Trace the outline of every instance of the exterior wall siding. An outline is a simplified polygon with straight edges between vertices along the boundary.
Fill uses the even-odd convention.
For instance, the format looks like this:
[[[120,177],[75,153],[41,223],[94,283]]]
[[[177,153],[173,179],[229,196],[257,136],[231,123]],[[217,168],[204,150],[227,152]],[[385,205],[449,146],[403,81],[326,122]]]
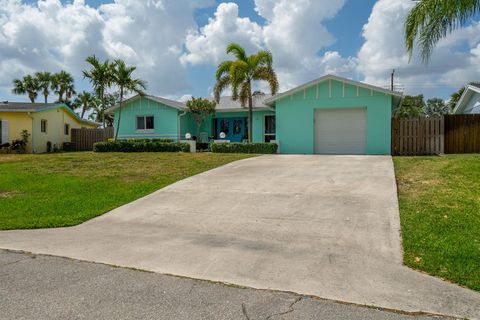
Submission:
[[[63,142],[71,142],[71,135],[64,135],[64,124],[70,124],[70,129],[75,128],[93,128],[96,126],[79,121],[74,115],[67,111],[62,107],[55,107],[44,111],[28,113],[24,112],[0,112],[0,120],[4,120],[8,121],[9,142],[16,140],[21,139],[21,131],[26,130],[31,134],[27,148],[27,153],[43,153],[47,151],[47,141],[52,142],[52,146],[55,145],[61,149]],[[42,134],[41,130],[41,120],[47,120],[47,132]]]
[[[119,130],[118,139],[164,138],[178,139],[179,110],[155,101],[152,101],[143,97],[139,97],[123,105],[121,114],[120,125],[118,127],[119,109],[115,110],[114,116],[115,122],[114,124],[115,130]],[[136,126],[137,116],[154,116],[154,130],[137,130]]]
[[[277,138],[280,142],[281,152],[291,154],[314,154],[314,113],[316,109],[345,108],[365,107],[367,111],[367,154],[391,154],[391,127],[392,97],[384,93],[346,84],[332,80],[328,80],[318,85],[314,85],[304,90],[283,98],[276,102],[276,124]]]
[[[0,112],[0,120],[6,120],[8,123],[8,142],[10,143],[14,140],[21,140],[21,132],[26,129],[32,135],[32,119],[27,113],[21,112]],[[32,137],[30,137],[26,150],[30,153],[32,152]]]
[[[275,111],[256,111],[253,113],[252,138],[252,142],[264,142],[264,115],[275,115]],[[248,118],[248,111],[234,112],[223,112],[219,111],[213,116],[208,117],[204,123],[202,124],[200,132],[207,132],[209,136],[214,136],[215,134],[213,131],[213,118]],[[184,137],[187,132],[192,134],[192,136],[197,136],[197,125],[192,115],[191,114],[187,114],[182,117],[181,124],[181,136]]]

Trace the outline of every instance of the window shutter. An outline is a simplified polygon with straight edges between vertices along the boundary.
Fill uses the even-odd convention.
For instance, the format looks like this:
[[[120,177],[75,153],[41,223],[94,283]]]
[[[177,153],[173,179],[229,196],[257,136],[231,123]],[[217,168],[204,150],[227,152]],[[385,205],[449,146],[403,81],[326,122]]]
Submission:
[[[8,143],[9,142],[8,129],[8,121],[4,120],[2,120],[1,127],[1,140],[2,144]]]

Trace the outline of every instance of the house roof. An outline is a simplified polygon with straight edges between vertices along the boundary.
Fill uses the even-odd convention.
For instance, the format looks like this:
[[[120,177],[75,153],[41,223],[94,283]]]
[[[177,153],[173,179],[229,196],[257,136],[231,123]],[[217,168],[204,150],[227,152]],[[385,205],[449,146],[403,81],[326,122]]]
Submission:
[[[231,96],[222,96],[216,106],[216,111],[223,112],[232,112],[245,111],[248,109],[246,107],[242,107],[240,101],[236,100],[232,100]],[[161,97],[152,95],[144,95],[143,97],[152,101],[158,102],[182,111],[186,111],[186,104],[182,102],[176,101]],[[257,94],[253,96],[253,110],[269,110],[272,108],[264,103],[265,100],[271,97],[271,95],[261,94]],[[134,100],[140,97],[139,95],[136,95],[124,101],[123,104]],[[106,110],[109,114],[114,111],[120,106],[116,105],[115,106]],[[209,98],[209,100],[213,101],[213,98]]]
[[[475,84],[470,84],[465,86],[465,89],[462,95],[456,105],[453,111],[454,114],[462,113],[463,112],[465,107],[472,97],[476,94],[480,94],[480,86],[479,86]]]
[[[0,112],[40,112],[49,110],[57,108],[63,108],[73,115],[77,120],[83,123],[94,125],[98,126],[99,124],[95,122],[83,119],[82,119],[65,104],[61,103],[40,103],[18,102],[14,102],[4,101],[0,103]]]
[[[232,96],[222,96],[220,100],[216,107],[216,111],[223,112],[233,112],[244,111],[248,110],[247,107],[242,107],[242,106],[239,100],[232,100]],[[252,98],[253,106],[253,110],[271,110],[271,107],[264,103],[267,99],[271,97],[271,95],[260,93],[262,94],[257,94],[253,95],[253,100]],[[213,98],[210,99],[213,100]]]
[[[123,101],[123,103],[127,103],[141,97],[145,98],[149,100],[157,102],[171,107],[177,109],[183,112],[186,108],[185,104],[181,102],[172,100],[165,98],[157,96],[151,95],[145,95],[141,96],[137,94]],[[106,110],[107,113],[110,113],[114,111],[119,108],[118,104]]]
[[[266,99],[264,103],[268,105],[273,106],[275,102],[282,98],[290,95],[305,89],[318,83],[323,82],[329,80],[333,80],[372,90],[384,93],[390,95],[402,98],[403,94],[399,92],[389,90],[376,86],[357,81],[352,80],[350,79],[328,74],[299,86],[282,93],[280,93],[268,99]]]

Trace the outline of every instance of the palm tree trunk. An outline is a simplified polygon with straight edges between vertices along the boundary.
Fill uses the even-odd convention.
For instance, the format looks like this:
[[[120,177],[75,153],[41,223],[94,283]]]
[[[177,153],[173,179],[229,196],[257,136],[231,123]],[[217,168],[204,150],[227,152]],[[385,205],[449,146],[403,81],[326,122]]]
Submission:
[[[81,116],[82,120],[84,117],[84,115],[86,111],[86,107],[84,106],[83,105]]]
[[[48,93],[45,93],[44,91],[44,95],[45,103],[48,103]]]
[[[122,111],[123,93],[123,87],[121,87],[120,90],[120,95],[119,110],[119,114],[117,124],[117,129],[116,129],[114,142],[116,142],[118,137],[118,133],[120,128],[121,112]]]
[[[253,113],[253,105],[251,89],[251,83],[249,80],[248,87],[248,105],[249,109],[248,120],[248,139],[249,143],[252,143],[252,133]]]
[[[29,98],[31,102],[31,103],[35,103],[35,98],[33,94],[29,94]]]
[[[106,126],[105,119],[105,104],[104,93],[102,90],[100,99],[102,104],[101,106],[102,114],[102,118],[103,128],[107,127]]]

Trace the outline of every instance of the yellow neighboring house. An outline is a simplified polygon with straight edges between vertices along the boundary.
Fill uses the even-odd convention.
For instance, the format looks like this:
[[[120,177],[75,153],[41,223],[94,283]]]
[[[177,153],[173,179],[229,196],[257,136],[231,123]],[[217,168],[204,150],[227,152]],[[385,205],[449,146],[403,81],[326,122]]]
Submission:
[[[71,128],[95,128],[99,126],[96,123],[82,119],[64,104],[54,103],[30,103],[8,102],[0,102],[0,145],[21,139],[21,132],[26,129],[30,135],[27,150],[28,153],[42,153],[47,151],[47,142],[49,141],[58,148],[61,149],[64,142],[71,142]]]

